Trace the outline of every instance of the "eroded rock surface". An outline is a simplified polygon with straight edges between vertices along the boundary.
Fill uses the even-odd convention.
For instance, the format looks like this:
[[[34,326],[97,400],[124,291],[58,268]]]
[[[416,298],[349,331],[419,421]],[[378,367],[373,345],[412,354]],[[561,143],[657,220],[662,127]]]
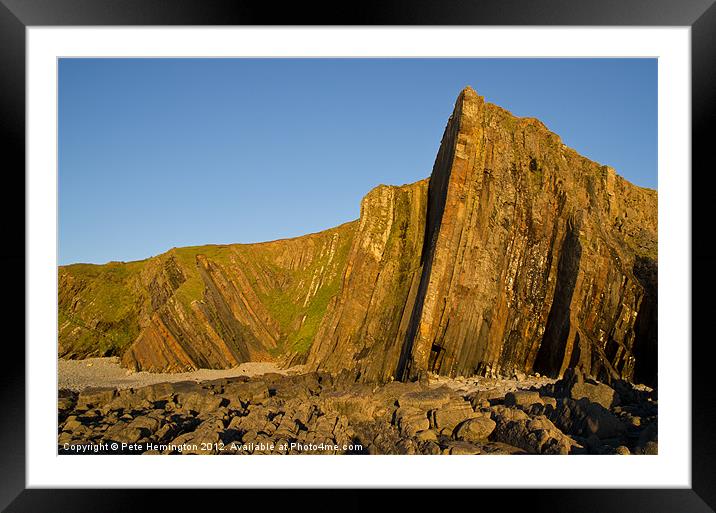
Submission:
[[[629,184],[613,170],[578,155],[536,119],[516,117],[466,88],[459,96],[445,131],[430,178],[410,185],[377,187],[362,200],[360,220],[316,234],[261,244],[178,248],[141,262],[65,266],[59,270],[59,332],[61,356],[120,355],[125,366],[136,369],[175,372],[199,368],[228,368],[245,361],[274,360],[337,374],[345,370],[348,381],[368,383],[423,379],[427,373],[449,376],[510,376],[537,372],[557,379],[571,366],[608,384],[622,380],[656,384],[657,192]],[[614,405],[607,391],[588,381],[572,388],[571,401],[598,399],[597,403],[606,410]],[[543,420],[539,433],[550,433],[552,428]],[[465,452],[464,440],[452,449]],[[519,429],[533,434],[529,423]]]
[[[101,265],[79,264],[61,267],[59,271],[59,349],[61,358],[83,358],[89,356],[120,356],[123,366],[136,370],[160,372],[182,372],[202,368],[225,369],[246,361],[272,361],[286,354],[304,354],[311,344],[329,302],[339,290],[355,228],[355,221],[330,230],[293,239],[256,244],[175,248],[164,254],[144,261]]]
[[[425,370],[449,375],[492,374],[508,375],[516,370],[560,376],[568,366],[579,366],[596,377],[631,379],[639,363],[634,353],[655,346],[655,332],[643,329],[636,319],[653,316],[655,275],[647,273],[656,267],[657,219],[656,192],[636,187],[615,174],[614,170],[581,157],[535,119],[513,117],[509,112],[488,103],[469,88],[462,92],[446,131],[431,179],[428,204],[434,207],[438,227],[427,231],[419,298],[414,307],[404,351],[404,361],[399,363],[398,375],[414,377]],[[656,368],[639,370],[644,380],[653,382]]]
[[[268,374],[255,378],[239,377],[209,381],[161,383],[135,389],[93,388],[81,392],[59,391],[58,449],[61,453],[86,454],[464,454],[655,454],[658,450],[656,425],[657,405],[654,393],[620,381],[621,405],[608,409],[584,397],[573,400],[569,381],[548,381],[539,387],[526,380],[513,390],[514,382],[477,378],[447,385],[443,380],[430,380],[426,383],[393,383],[377,385],[339,380],[328,374],[312,372],[300,375]]]

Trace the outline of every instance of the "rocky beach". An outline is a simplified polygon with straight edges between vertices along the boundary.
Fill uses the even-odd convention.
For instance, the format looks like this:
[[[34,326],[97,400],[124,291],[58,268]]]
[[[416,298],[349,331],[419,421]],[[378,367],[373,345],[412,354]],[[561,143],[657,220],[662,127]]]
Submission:
[[[377,185],[360,201],[360,218],[320,232],[270,242],[179,247],[140,261],[62,265],[58,271],[58,316],[59,400],[58,449],[60,453],[189,454],[655,454],[657,450],[658,192],[629,183],[612,168],[584,158],[536,118],[515,116],[466,87],[460,92],[445,128],[430,176],[408,185]]]
[[[654,390],[620,381],[607,385],[585,377],[571,368],[560,381],[536,376],[517,376],[512,379],[475,377],[455,379],[431,375],[419,382],[372,385],[355,382],[355,377],[346,372],[334,377],[326,373],[291,371],[282,374],[247,368],[222,371],[226,377],[202,380],[206,375],[180,376],[153,375],[156,382],[147,385],[146,376],[118,385],[114,377],[104,378],[112,387],[89,386],[86,377],[81,390],[59,389],[58,448],[59,454],[407,454],[657,454],[657,399]],[[64,365],[60,375],[64,383],[73,383]],[[117,363],[94,361],[92,367]],[[103,380],[95,376],[92,385],[100,385]]]

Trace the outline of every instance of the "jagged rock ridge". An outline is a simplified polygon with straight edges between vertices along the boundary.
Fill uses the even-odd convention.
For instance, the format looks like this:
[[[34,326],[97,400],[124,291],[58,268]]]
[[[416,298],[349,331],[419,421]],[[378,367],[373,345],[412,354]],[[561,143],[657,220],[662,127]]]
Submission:
[[[379,186],[362,200],[360,220],[320,234],[263,244],[179,249],[141,263],[117,264],[93,268],[94,276],[83,275],[71,266],[60,269],[60,353],[71,356],[87,355],[87,338],[98,331],[122,335],[123,344],[108,344],[130,367],[155,370],[177,370],[189,367],[228,367],[240,361],[288,356],[291,362],[307,363],[310,368],[338,372],[347,368],[362,382],[415,378],[427,371],[446,375],[497,374],[534,371],[559,377],[567,367],[578,366],[595,377],[635,380],[653,385],[656,381],[657,191],[636,187],[614,172],[579,155],[536,119],[516,117],[467,89],[461,93],[446,128],[430,179],[399,187]],[[118,307],[105,308],[94,299],[99,289],[102,297],[116,297]]]

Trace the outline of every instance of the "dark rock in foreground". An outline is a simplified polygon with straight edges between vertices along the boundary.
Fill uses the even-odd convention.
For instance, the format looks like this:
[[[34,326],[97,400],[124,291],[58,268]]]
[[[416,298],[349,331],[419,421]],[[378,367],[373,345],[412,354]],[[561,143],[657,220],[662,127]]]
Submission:
[[[658,408],[654,393],[637,389],[623,381],[616,384],[619,392],[604,384],[586,379],[577,371],[569,370],[565,379],[543,387],[504,393],[499,388],[462,393],[447,386],[434,387],[421,383],[391,383],[377,387],[320,373],[286,376],[271,373],[257,378],[233,378],[201,382],[162,383],[137,389],[87,389],[79,393],[60,390],[58,451],[67,454],[487,454],[655,454],[658,449],[656,421]],[[607,397],[612,397],[609,407],[605,407]]]

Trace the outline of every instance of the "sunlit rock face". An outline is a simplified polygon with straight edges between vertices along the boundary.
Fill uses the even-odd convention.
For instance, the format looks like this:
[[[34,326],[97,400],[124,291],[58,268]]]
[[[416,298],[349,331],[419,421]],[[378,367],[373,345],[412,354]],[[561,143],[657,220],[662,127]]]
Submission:
[[[91,355],[119,355],[124,366],[138,370],[177,372],[200,368],[230,368],[242,362],[274,360],[286,354],[303,354],[309,349],[330,300],[338,292],[345,269],[346,258],[357,225],[354,221],[326,231],[297,238],[264,243],[175,248],[164,254],[140,262],[120,263],[116,262],[100,266],[81,264],[61,267],[59,271],[59,326],[60,356],[80,358]]]
[[[371,271],[357,277],[348,272],[338,304],[325,321],[308,360],[316,367],[334,371],[346,368],[359,372],[359,379],[411,379],[426,371],[447,375],[494,374],[535,371],[557,377],[569,366],[578,365],[595,376],[633,378],[652,383],[655,379],[657,208],[656,192],[636,187],[615,174],[614,170],[581,157],[535,119],[519,118],[489,103],[469,88],[462,92],[447,126],[427,189],[427,198],[422,197],[421,183],[413,185],[412,205],[425,205],[425,217],[397,214],[408,225],[409,243],[398,246],[384,259],[383,249],[391,233],[391,221],[397,216],[393,189],[377,189],[365,200],[361,223],[381,228],[359,230],[349,259],[359,270],[370,264]],[[401,261],[408,272],[397,275],[392,268]],[[649,365],[640,368],[640,352]],[[381,248],[372,252],[360,248]]]
[[[362,200],[359,220],[326,231],[292,239],[256,244],[178,248],[141,262],[64,266],[59,270],[59,345],[61,357],[118,354],[127,368],[172,372],[201,367],[226,368],[245,361],[278,360],[336,373],[347,370],[359,381],[410,380],[428,372],[446,375],[489,375],[534,372],[556,377],[572,366],[601,379],[622,378],[654,385],[656,381],[657,297],[657,192],[628,183],[610,168],[581,157],[536,119],[516,117],[466,88],[461,92],[446,127],[430,178],[406,186],[378,186]]]
[[[428,222],[419,297],[416,302],[405,342],[404,359],[396,368],[399,377],[413,377],[425,370],[450,375],[510,373],[517,369],[558,376],[569,366],[578,365],[596,376],[633,378],[635,372],[648,382],[655,380],[656,316],[657,193],[631,184],[609,169],[580,156],[536,119],[518,118],[489,103],[469,88],[461,93],[446,131],[431,179],[428,204],[435,207]],[[649,353],[649,368],[641,368],[638,353]]]

